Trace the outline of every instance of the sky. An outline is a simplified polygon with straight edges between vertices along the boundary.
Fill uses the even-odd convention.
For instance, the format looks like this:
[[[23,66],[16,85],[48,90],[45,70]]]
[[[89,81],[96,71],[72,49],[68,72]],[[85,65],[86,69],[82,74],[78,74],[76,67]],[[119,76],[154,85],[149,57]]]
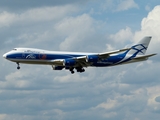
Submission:
[[[151,120],[149,119],[159,120],[160,116],[160,76],[159,72],[160,60],[159,54],[160,36],[160,9],[159,0],[92,0],[34,0],[29,0],[25,1],[19,0],[6,0],[4,1],[0,0],[0,69],[0,119],[3,120],[74,120],[86,120],[90,119],[95,120],[143,120]],[[157,55],[144,62],[135,63],[131,64],[112,67],[98,68],[87,68],[85,73],[79,73],[71,74],[67,70],[58,71],[51,70],[51,66],[33,65],[29,65],[21,64],[21,70],[16,69],[17,65],[4,59],[3,54],[16,47],[27,47],[59,51],[96,52],[102,52],[120,49],[133,45],[145,36],[153,36],[146,54],[157,53]]]

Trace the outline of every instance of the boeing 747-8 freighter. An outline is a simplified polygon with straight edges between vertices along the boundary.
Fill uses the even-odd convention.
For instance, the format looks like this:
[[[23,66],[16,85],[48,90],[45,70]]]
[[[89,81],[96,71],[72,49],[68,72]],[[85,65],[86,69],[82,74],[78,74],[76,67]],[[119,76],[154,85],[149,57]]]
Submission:
[[[6,59],[17,63],[17,69],[20,69],[20,65],[21,63],[30,64],[36,64],[51,65],[53,69],[54,70],[61,70],[63,69],[70,70],[73,75],[75,69],[78,72],[83,72],[85,71],[84,67],[105,67],[118,65],[136,62],[144,61],[148,59],[150,57],[155,55],[157,54],[153,54],[145,55],[147,49],[151,39],[150,35],[142,39],[139,43],[131,47],[113,51],[100,53],[89,53],[71,52],[51,51],[39,49],[27,48],[15,48],[9,52],[6,53],[2,56]]]

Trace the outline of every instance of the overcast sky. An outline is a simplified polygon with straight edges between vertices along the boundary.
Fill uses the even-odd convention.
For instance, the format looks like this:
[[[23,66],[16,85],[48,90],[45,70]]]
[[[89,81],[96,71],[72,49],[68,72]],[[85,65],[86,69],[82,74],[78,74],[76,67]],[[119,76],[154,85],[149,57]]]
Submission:
[[[0,54],[1,56],[15,47],[26,47],[39,48],[51,50],[70,51],[93,52],[101,52],[119,49],[129,46],[137,42],[145,36],[152,36],[152,40],[146,54],[155,53],[159,54],[144,62],[137,63],[113,67],[103,68],[87,68],[85,73],[76,73],[72,75],[69,71],[52,71],[51,66],[29,65],[25,65],[21,64],[21,70],[16,70],[17,64],[8,61],[1,57],[0,62],[0,120],[86,120],[107,120],[159,120],[160,116],[160,59],[159,55],[160,47],[160,9],[159,0],[78,0],[29,0],[25,1],[19,0],[0,0]]]

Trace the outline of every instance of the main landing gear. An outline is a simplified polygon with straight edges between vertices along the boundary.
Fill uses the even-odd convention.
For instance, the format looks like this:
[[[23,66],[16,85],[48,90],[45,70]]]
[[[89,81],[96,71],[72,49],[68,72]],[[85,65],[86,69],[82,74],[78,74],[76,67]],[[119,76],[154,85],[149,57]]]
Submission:
[[[81,67],[76,67],[75,70],[76,68],[77,72],[81,72],[79,73],[85,72],[85,69]],[[73,73],[74,75],[74,68],[73,67],[69,69],[72,75]]]
[[[74,75],[74,68],[73,67],[69,69],[72,75],[73,73]]]
[[[81,72],[79,73],[85,72],[85,69],[80,67],[81,68],[76,68],[77,72]]]
[[[17,63],[17,68],[19,71],[20,67],[20,66],[18,62]]]

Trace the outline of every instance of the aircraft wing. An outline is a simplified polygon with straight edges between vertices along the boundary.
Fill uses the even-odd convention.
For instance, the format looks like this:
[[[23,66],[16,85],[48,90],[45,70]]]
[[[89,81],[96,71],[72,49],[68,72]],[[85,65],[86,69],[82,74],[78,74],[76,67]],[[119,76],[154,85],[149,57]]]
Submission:
[[[110,57],[111,54],[115,54],[121,52],[131,49],[132,48],[124,48],[126,49],[122,49],[108,52],[93,54],[86,55],[84,56],[76,57],[65,59],[60,59],[52,60],[51,63],[59,66],[65,66],[65,62],[69,61],[68,62],[68,63],[71,62],[73,62],[74,59],[75,63],[75,66],[79,66],[86,67],[92,64],[92,62],[93,62],[105,59],[109,57]]]
[[[91,56],[96,56],[101,59],[106,59],[107,58],[112,54],[114,54],[119,53],[130,49],[132,48],[126,48],[118,50],[107,52],[99,53],[95,54],[91,54]],[[77,57],[76,60],[81,60],[79,61],[83,60],[87,60],[86,59],[87,56],[80,56],[82,57]],[[89,54],[88,56],[90,56]]]
[[[109,57],[109,55],[114,54],[125,51],[130,49],[132,48],[125,48],[123,49],[118,50],[107,52],[106,52],[98,54],[100,56],[98,57],[105,58]]]

